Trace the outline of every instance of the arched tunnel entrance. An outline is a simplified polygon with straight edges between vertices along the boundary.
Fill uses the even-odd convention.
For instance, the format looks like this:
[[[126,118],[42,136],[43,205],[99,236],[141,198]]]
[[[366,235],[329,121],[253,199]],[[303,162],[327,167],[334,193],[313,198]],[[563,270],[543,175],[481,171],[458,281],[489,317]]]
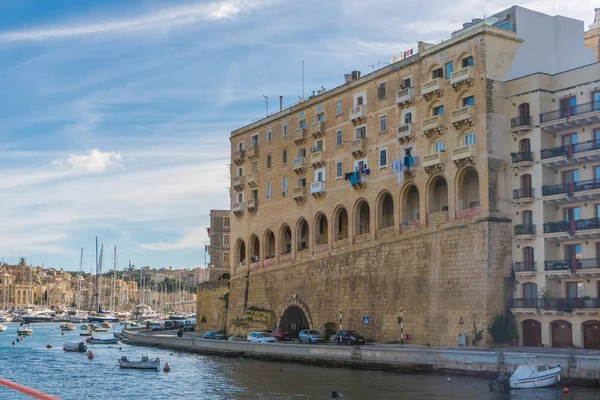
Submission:
[[[301,330],[310,328],[308,319],[306,315],[302,309],[297,306],[291,306],[286,309],[281,318],[279,325],[279,329],[283,329],[291,331],[295,337]]]

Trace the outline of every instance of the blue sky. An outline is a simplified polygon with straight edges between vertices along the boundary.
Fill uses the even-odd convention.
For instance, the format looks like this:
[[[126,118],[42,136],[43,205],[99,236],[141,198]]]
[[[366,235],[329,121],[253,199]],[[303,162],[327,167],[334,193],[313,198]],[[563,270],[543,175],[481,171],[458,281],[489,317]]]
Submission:
[[[323,86],[331,88],[343,83],[343,73],[358,69],[364,73],[402,51],[416,47],[416,41],[439,42],[468,19],[497,12],[512,5],[509,1],[458,0],[453,2],[434,0],[418,4],[401,0],[340,1],[226,0],[204,1],[182,0],[0,0],[0,256],[9,262],[20,253],[34,263],[72,270],[78,267],[80,247],[84,247],[86,271],[93,267],[94,236],[109,247],[117,244],[121,266],[130,260],[136,265],[187,267],[203,266],[209,210],[228,207],[229,132],[264,113],[264,94],[271,99],[271,110],[278,106],[279,94],[288,105],[301,95],[301,62],[305,60],[306,94]],[[593,18],[593,5],[587,1],[557,2],[542,0],[520,4],[539,11],[581,19],[590,24]]]

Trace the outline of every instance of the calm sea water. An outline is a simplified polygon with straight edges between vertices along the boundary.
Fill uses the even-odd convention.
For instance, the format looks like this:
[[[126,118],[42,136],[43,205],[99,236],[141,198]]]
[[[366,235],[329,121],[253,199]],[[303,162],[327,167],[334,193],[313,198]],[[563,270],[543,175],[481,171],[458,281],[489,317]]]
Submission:
[[[514,391],[509,396],[488,392],[487,379],[451,376],[451,382],[447,383],[448,376],[434,375],[409,375],[384,372],[315,367],[311,366],[206,356],[123,344],[89,346],[95,357],[90,361],[85,354],[64,352],[61,344],[66,340],[80,340],[79,331],[62,334],[58,324],[35,324],[34,334],[13,346],[11,342],[17,338],[16,331],[18,324],[12,323],[6,333],[0,333],[0,377],[26,385],[64,399],[255,399],[329,399],[332,390],[342,393],[344,399],[478,399],[600,399],[600,390],[572,387],[569,395],[564,395],[561,387],[547,389]],[[132,359],[138,359],[143,355],[160,358],[162,362],[169,362],[171,372],[121,370],[117,365],[117,359],[124,355]],[[0,387],[0,399],[26,399],[30,398]],[[45,347],[49,343],[53,345],[52,350]],[[102,335],[110,338],[112,333]]]

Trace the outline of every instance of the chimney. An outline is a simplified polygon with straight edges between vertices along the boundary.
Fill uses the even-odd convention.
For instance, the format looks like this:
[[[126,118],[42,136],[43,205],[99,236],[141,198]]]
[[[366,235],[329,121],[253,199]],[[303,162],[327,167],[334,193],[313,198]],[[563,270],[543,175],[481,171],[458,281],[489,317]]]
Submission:
[[[345,82],[346,83],[347,83],[351,82],[352,78],[352,75],[350,74],[344,74]]]
[[[283,96],[279,96],[280,110],[281,112],[283,108]]]

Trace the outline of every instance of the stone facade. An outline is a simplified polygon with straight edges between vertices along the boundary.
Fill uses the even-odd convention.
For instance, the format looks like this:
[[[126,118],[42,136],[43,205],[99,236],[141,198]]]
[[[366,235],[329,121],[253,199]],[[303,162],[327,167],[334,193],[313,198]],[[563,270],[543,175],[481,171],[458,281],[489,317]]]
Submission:
[[[600,62],[600,8],[595,8],[595,18],[594,23],[589,26],[589,30],[585,34],[585,46],[594,50],[595,52],[595,58],[596,62]]]
[[[227,282],[222,281],[216,282],[205,282],[199,285],[196,296],[196,312],[197,316],[196,320],[197,328],[202,331],[211,330],[225,330],[226,325],[227,305],[227,296],[229,291]]]
[[[210,258],[210,264],[208,270],[208,281],[214,281],[223,279],[223,273],[228,274],[225,276],[226,280],[229,273],[229,252],[230,214],[229,210],[210,210],[210,227],[208,231],[210,242],[208,249],[208,254]]]

